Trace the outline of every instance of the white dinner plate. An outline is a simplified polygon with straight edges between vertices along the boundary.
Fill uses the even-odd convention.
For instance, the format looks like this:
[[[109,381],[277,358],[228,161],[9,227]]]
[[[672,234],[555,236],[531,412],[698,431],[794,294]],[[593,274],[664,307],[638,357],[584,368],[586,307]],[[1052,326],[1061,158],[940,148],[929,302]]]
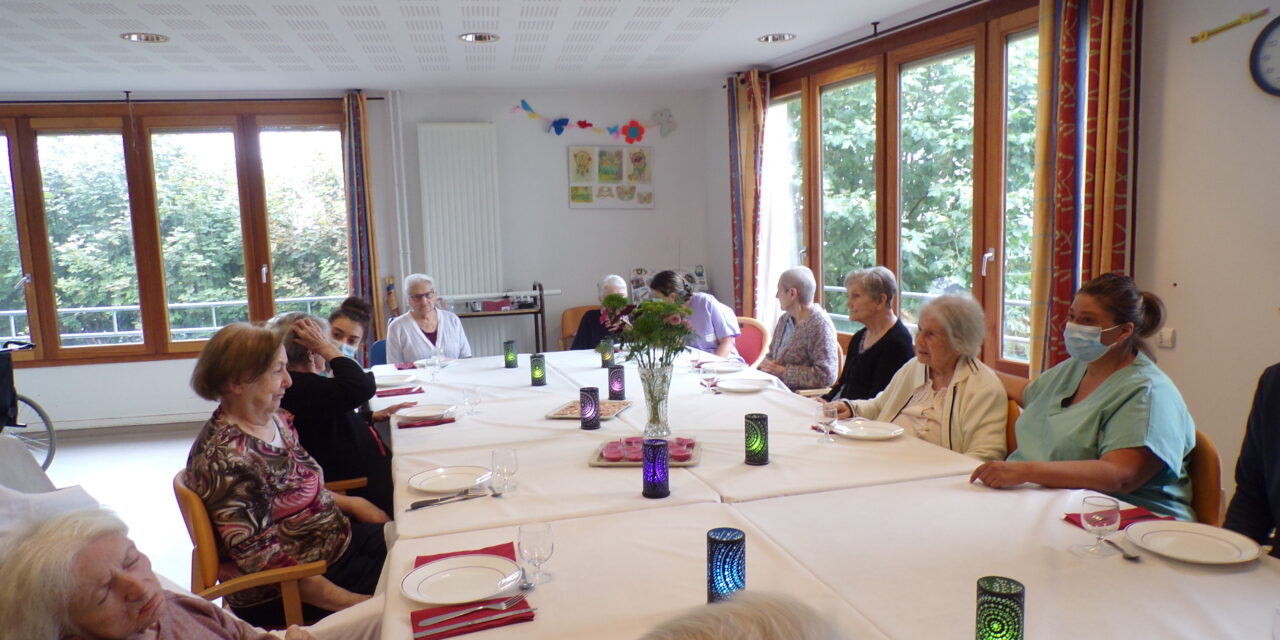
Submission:
[[[492,474],[489,469],[477,466],[453,466],[432,469],[415,474],[409,478],[408,485],[412,488],[431,493],[451,494],[461,492],[488,481]]]
[[[429,419],[442,418],[446,417],[456,410],[456,405],[438,404],[426,404],[402,408],[396,411],[395,415],[402,418]]]
[[[867,420],[863,419],[854,419],[854,420],[838,422],[831,431],[835,434],[851,439],[864,440],[886,440],[898,437],[906,431],[903,427],[892,423]]]
[[[401,584],[402,593],[408,598],[419,603],[444,605],[465,603],[497,597],[521,581],[521,571],[518,565],[504,556],[469,554],[445,558],[419,566],[404,577]]]
[[[739,372],[747,369],[747,365],[741,362],[729,361],[719,361],[715,362],[710,362],[702,364],[700,368],[704,371],[720,374],[726,374]]]
[[[1232,564],[1254,560],[1259,556],[1260,548],[1254,541],[1236,532],[1201,523],[1163,520],[1151,520],[1134,523],[1125,529],[1125,536],[1136,545],[1148,551],[1174,559],[1192,563],[1207,564]]]
[[[439,356],[437,359],[442,369],[447,367],[457,362],[457,358]],[[416,368],[425,368],[427,363],[427,359],[420,359],[413,362]]]
[[[724,391],[736,393],[755,393],[763,390],[773,385],[770,380],[758,379],[727,379],[716,382],[715,388]]]
[[[407,384],[415,380],[414,376],[410,374],[392,374],[390,375],[374,377],[377,387],[382,388],[392,388]]]

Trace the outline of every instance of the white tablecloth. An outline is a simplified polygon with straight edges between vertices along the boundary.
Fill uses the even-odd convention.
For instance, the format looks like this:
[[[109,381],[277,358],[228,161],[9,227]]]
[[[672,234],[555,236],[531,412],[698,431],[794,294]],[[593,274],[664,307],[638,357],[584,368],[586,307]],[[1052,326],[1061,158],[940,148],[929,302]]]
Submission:
[[[969,639],[974,635],[976,579],[994,574],[1017,579],[1025,585],[1027,638],[1151,638],[1224,639],[1267,638],[1280,597],[1280,560],[1268,557],[1246,565],[1221,567],[1187,564],[1144,553],[1140,563],[1130,563],[1117,554],[1103,559],[1080,558],[1069,550],[1073,545],[1090,543],[1092,535],[1061,520],[1076,492],[1029,488],[999,491],[968,483],[966,477],[951,477],[743,503],[734,507],[892,638]]]
[[[886,638],[865,617],[732,509],[722,504],[695,504],[662,509],[613,514],[552,522],[556,550],[545,567],[554,577],[529,595],[528,602],[538,609],[535,621],[487,630],[471,637],[488,639],[623,640],[641,636],[658,623],[706,603],[706,531],[727,525],[746,531],[748,589],[784,593],[804,602],[841,628],[847,638],[872,639]],[[401,595],[398,581],[411,569],[416,556],[483,547],[516,539],[516,526],[496,529],[398,541],[388,557],[391,580],[382,632],[384,640],[411,639],[409,612],[422,607]]]
[[[587,461],[597,445],[610,438],[607,434],[579,431],[572,422],[576,432],[572,437],[506,444],[518,452],[518,489],[499,498],[483,498],[405,512],[411,502],[433,496],[408,487],[407,479],[417,472],[442,466],[463,465],[490,466],[490,448],[451,449],[437,452],[396,456],[394,467],[397,532],[401,539],[510,525],[533,520],[555,520],[616,512],[645,510],[699,502],[719,502],[718,494],[683,468],[670,468],[671,495],[661,499],[648,499],[641,495],[642,483],[640,467],[590,467]]]

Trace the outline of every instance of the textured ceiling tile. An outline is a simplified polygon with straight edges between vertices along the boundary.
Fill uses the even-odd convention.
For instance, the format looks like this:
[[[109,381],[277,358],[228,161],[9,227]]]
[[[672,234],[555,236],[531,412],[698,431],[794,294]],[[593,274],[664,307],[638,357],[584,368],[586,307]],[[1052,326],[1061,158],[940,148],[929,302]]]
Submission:
[[[250,6],[242,4],[209,4],[206,8],[215,15],[222,17],[250,17],[258,15]]]
[[[439,8],[435,6],[421,6],[412,5],[408,6],[400,6],[400,14],[405,17],[436,17],[440,16]]]
[[[519,31],[549,31],[553,29],[556,21],[550,20],[520,20],[518,24]]]
[[[173,29],[197,31],[210,30],[211,28],[208,24],[201,20],[197,19],[163,19],[160,21],[168,27]]]
[[[183,36],[182,39],[187,42],[204,43],[218,43],[228,41],[223,36],[217,33],[191,33]]]
[[[8,2],[4,3],[0,3],[0,10],[11,15],[37,16],[40,15],[56,15],[57,11],[51,7],[39,2]]]
[[[243,73],[256,73],[266,71],[263,67],[256,65],[231,65],[231,68],[235,71]]]
[[[384,32],[356,32],[354,35],[354,39],[359,42],[366,43],[373,43],[392,42],[393,40],[390,35]]]
[[[545,32],[539,33],[521,32],[517,32],[516,37],[516,42],[548,42],[550,34]]]
[[[565,42],[597,42],[600,37],[600,33],[569,33],[564,39]]]
[[[337,36],[331,33],[323,32],[321,33],[299,33],[298,37],[305,42],[337,42]]]
[[[403,23],[406,29],[410,31],[439,31],[443,30],[443,22],[439,20],[408,20]]]
[[[50,17],[34,17],[29,19],[32,23],[48,29],[59,30],[80,30],[88,28],[84,24],[72,18]]]
[[[428,43],[441,42],[446,39],[444,35],[438,32],[431,33],[417,32],[411,32],[409,36],[410,41],[417,43]]]
[[[652,6],[650,7],[638,7],[633,14],[633,18],[664,18],[669,16],[673,10],[671,7],[662,7]]]
[[[522,6],[520,16],[524,18],[554,18],[558,15],[559,7],[553,6]]]
[[[350,20],[346,22],[352,30],[359,31],[384,31],[388,28],[386,22],[381,20]]]
[[[625,26],[625,31],[631,32],[650,33],[658,30],[662,26],[662,21],[654,20],[629,20]]]
[[[232,19],[226,21],[227,26],[238,31],[270,31],[272,28],[266,21],[258,19]]]
[[[616,11],[616,7],[602,6],[584,6],[579,8],[578,17],[583,18],[608,18],[613,16]]]
[[[288,18],[295,17],[312,17],[320,15],[316,9],[310,5],[300,4],[279,4],[272,7],[277,15]]]
[[[73,2],[70,6],[79,13],[89,16],[102,16],[125,15],[125,12],[119,7],[112,3],[90,2]]]
[[[462,21],[462,29],[466,32],[491,32],[498,31],[499,27],[499,21],[495,20],[469,19]]]
[[[500,8],[495,5],[483,5],[481,6],[465,6],[461,7],[461,15],[465,18],[497,18],[500,14]]]
[[[285,21],[289,27],[295,31],[329,31],[329,26],[327,22],[323,20],[306,20],[290,19]]]
[[[678,32],[702,32],[706,31],[712,27],[715,23],[708,21],[683,21],[678,24],[675,29]]]
[[[690,10],[688,17],[693,18],[716,19],[724,17],[730,9],[722,7],[698,7]]]
[[[598,31],[602,31],[608,28],[608,21],[604,20],[578,20],[573,23],[571,27],[573,31],[585,31],[589,32]]]
[[[351,5],[339,5],[337,8],[339,15],[346,17],[379,17],[380,13],[377,5],[361,4],[353,4]]]
[[[172,3],[139,3],[139,8],[148,13],[155,16],[186,16],[191,15],[189,11],[180,4]]]

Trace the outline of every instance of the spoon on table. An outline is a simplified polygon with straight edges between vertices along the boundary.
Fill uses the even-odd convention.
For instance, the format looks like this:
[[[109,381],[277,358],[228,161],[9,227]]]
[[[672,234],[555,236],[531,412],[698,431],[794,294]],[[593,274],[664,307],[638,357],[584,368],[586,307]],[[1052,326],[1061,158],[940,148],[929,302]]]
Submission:
[[[1125,560],[1134,562],[1138,562],[1142,559],[1139,555],[1132,553],[1111,539],[1105,538],[1102,540],[1113,547],[1120,552]]]

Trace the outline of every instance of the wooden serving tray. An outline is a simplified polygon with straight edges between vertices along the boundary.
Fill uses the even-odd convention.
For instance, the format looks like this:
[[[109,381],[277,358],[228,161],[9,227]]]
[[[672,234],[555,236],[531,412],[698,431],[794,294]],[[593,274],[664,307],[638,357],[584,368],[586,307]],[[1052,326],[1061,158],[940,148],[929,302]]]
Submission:
[[[580,420],[580,400],[571,400],[546,414],[546,418],[555,419]],[[633,404],[628,400],[618,401],[608,400],[601,400],[600,417],[601,421],[611,419]]]

